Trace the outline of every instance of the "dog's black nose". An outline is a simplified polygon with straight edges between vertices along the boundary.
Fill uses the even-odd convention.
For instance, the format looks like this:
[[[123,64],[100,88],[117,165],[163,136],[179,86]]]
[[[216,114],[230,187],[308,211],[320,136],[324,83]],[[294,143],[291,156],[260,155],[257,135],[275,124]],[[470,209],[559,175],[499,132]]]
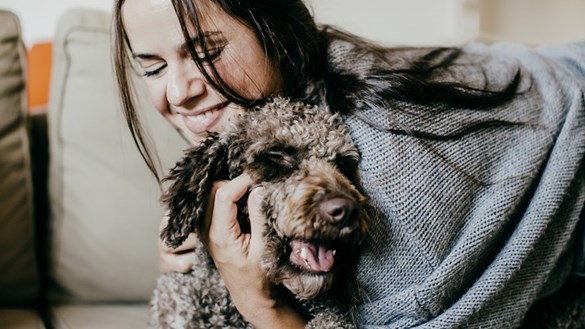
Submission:
[[[343,197],[336,197],[324,201],[319,205],[321,213],[324,218],[332,223],[337,224],[344,224],[353,216],[355,211],[357,208],[355,202],[347,198]]]

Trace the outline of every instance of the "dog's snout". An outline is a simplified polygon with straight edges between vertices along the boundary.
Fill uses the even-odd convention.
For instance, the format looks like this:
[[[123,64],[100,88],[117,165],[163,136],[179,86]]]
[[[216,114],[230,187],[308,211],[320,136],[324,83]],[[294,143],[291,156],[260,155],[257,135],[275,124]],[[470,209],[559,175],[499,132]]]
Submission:
[[[346,223],[353,215],[357,207],[356,203],[354,201],[344,197],[336,197],[324,201],[319,205],[321,213],[324,218],[332,223],[341,225]]]

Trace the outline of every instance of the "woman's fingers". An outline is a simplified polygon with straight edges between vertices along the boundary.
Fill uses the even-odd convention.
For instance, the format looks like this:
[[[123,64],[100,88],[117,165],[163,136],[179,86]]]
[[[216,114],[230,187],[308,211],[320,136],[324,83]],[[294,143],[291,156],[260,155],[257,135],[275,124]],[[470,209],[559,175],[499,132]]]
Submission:
[[[175,272],[186,273],[191,271],[193,265],[194,257],[194,250],[189,252],[181,253],[179,254],[175,253],[171,253],[159,252],[159,267],[162,272]]]
[[[221,181],[214,183],[208,203],[205,219],[201,224],[199,234],[191,233],[183,244],[176,248],[170,248],[159,238],[159,263],[162,271],[189,272],[193,264],[193,251],[196,245],[198,236],[206,244],[215,261],[226,262],[235,260],[244,261],[252,250],[250,248],[254,248],[254,258],[261,253],[263,247],[262,242],[262,233],[265,220],[261,210],[262,188],[257,188],[252,191],[248,200],[248,204],[251,224],[252,234],[242,234],[237,218],[237,203],[249,190],[252,185],[251,176],[244,174],[230,181]],[[168,219],[165,215],[160,225],[161,230],[167,225]]]
[[[263,239],[264,228],[266,219],[262,210],[262,204],[264,197],[264,188],[258,187],[251,191],[248,201],[248,206],[251,229],[250,254],[255,255],[261,255],[263,248],[264,244]]]
[[[213,206],[213,214],[210,219],[212,224],[208,227],[208,231],[209,240],[217,244],[223,241],[234,241],[242,234],[237,219],[237,207],[236,202],[244,196],[251,186],[252,181],[249,175],[243,174],[228,182],[218,182],[215,186],[216,189]]]
[[[169,248],[163,241],[159,239],[159,266],[162,272],[167,272],[173,271],[185,273],[190,271],[193,264],[194,252],[197,237],[196,237],[195,233],[191,233],[182,245],[177,248]]]
[[[195,233],[191,233],[183,243],[178,248],[170,248],[159,236],[158,251],[158,257],[160,270],[164,272],[172,272],[170,271],[186,273],[190,271],[193,264],[193,252],[195,248],[197,239]],[[168,217],[166,214],[160,222],[159,233],[168,223]]]
[[[183,253],[190,250],[194,250],[196,244],[196,240],[197,238],[195,234],[196,233],[190,233],[187,238],[180,246],[176,248],[172,248],[167,245],[163,240],[159,238],[159,249],[164,252],[167,253]]]

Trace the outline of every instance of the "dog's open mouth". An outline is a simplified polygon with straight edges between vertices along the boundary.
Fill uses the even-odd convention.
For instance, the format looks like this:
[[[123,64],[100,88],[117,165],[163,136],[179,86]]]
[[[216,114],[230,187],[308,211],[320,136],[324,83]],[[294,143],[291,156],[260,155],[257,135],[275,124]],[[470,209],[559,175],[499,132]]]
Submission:
[[[319,241],[291,240],[290,245],[292,250],[289,259],[292,264],[301,269],[313,273],[326,273],[330,271],[335,262],[335,258],[336,250],[332,243],[320,243]]]

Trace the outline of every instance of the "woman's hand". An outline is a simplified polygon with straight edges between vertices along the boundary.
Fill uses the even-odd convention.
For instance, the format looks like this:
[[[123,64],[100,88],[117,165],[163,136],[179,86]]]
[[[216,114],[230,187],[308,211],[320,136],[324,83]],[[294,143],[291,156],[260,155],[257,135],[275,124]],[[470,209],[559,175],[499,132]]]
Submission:
[[[160,232],[168,225],[168,214],[165,215],[160,222],[159,229],[158,257],[160,270],[164,272],[178,272],[185,273],[190,271],[192,267],[194,258],[194,251],[196,243],[196,238],[195,233],[191,233],[180,247],[173,249],[168,247],[160,237]]]
[[[225,283],[236,306],[242,315],[256,328],[304,328],[304,319],[288,305],[274,295],[274,290],[272,285],[261,270],[260,263],[264,246],[262,237],[265,220],[261,211],[262,191],[260,187],[251,191],[248,202],[251,230],[251,234],[243,234],[237,221],[237,208],[236,203],[251,188],[252,180],[248,175],[244,174],[231,181],[215,183],[212,192],[207,209],[206,219],[201,228],[201,238],[213,259],[220,274]]]

